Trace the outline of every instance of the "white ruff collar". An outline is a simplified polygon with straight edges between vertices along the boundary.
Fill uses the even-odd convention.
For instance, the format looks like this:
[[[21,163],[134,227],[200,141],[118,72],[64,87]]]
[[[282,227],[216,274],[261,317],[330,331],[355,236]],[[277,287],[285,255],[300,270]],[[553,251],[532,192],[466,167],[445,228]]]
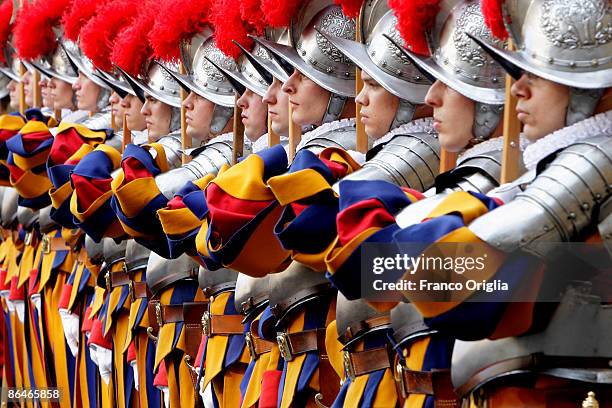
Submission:
[[[298,151],[309,141],[323,135],[338,129],[342,129],[348,127],[356,127],[356,123],[355,118],[348,118],[334,121],[323,124],[315,129],[304,134],[300,142],[296,148],[296,151]]]
[[[481,154],[486,153],[497,151],[503,151],[504,145],[504,138],[500,136],[485,141],[477,144],[471,148],[463,152],[458,159],[458,163],[469,158],[477,156]],[[522,153],[528,144],[528,140],[521,134],[519,140],[519,148]]]
[[[526,168],[530,170],[534,168],[540,160],[560,149],[562,149],[577,142],[596,136],[612,136],[612,109],[586,119],[556,131],[540,139],[526,147],[523,157]]]

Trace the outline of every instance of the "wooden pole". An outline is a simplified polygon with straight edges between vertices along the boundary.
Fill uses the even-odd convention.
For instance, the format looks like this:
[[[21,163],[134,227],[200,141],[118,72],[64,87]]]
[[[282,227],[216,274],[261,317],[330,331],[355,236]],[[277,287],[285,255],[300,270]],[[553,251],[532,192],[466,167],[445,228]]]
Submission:
[[[297,146],[301,140],[301,127],[293,121],[292,117],[293,109],[290,103],[288,106],[289,114],[288,112],[289,124],[289,162],[292,162],[295,155]]]
[[[237,94],[235,97],[234,115],[233,118],[233,135],[232,164],[236,164],[243,155],[244,141],[244,126],[242,122],[241,115],[242,111],[239,107],[237,103],[239,97]]]
[[[366,153],[369,148],[367,135],[365,131],[365,127],[361,121],[361,105],[356,102],[356,150],[362,153]],[[356,68],[356,90],[355,95],[358,95],[361,91],[363,87],[363,82],[361,76],[361,70],[358,68]],[[356,41],[360,43],[362,42],[361,33],[361,15],[359,15],[356,20]]]
[[[510,75],[506,75],[505,82],[505,104],[504,108],[503,127],[504,147],[502,161],[501,183],[508,183],[520,176],[519,171],[520,151],[519,146],[520,142],[519,138],[520,132],[520,122],[517,117],[516,108],[516,98],[512,96],[511,91],[513,80]],[[514,50],[515,46],[509,38],[508,43],[508,49]]]
[[[117,127],[115,114],[111,109],[111,128],[116,132],[118,130]]]
[[[280,143],[280,136],[273,131],[272,126],[272,122],[270,117],[269,115],[267,119],[268,137],[268,146],[271,147],[275,145]]]
[[[42,99],[41,88],[39,84],[40,80],[40,74],[36,69],[32,74],[32,82],[33,102],[33,106],[35,107],[42,108]]]
[[[62,118],[61,109],[54,109],[54,117],[58,123],[61,122]]]
[[[123,124],[122,128],[123,128],[122,148],[122,152],[124,152],[126,147],[130,142],[131,144],[131,131],[128,126],[127,121],[127,116],[124,112],[123,119]]]
[[[442,148],[441,150],[440,161],[440,173],[442,173],[448,171],[452,169],[456,166],[457,156],[458,158],[458,153],[453,153],[449,152]]]
[[[181,119],[181,142],[183,151],[184,151],[192,147],[192,142],[187,133],[186,114],[186,110],[183,103],[188,96],[187,92],[181,87],[180,91],[181,105],[180,111]],[[186,75],[186,69],[183,63],[181,61],[179,68],[181,74]],[[183,154],[182,157],[182,163],[184,164],[190,161],[190,156]]]

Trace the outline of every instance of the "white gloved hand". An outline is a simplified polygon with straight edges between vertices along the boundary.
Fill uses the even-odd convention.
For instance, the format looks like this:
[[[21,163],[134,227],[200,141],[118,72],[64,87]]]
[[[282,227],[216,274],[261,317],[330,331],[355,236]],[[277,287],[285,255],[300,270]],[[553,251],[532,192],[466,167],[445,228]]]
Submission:
[[[80,330],[79,329],[79,316],[70,312],[69,310],[65,309],[59,309],[59,311],[63,326],[64,330],[64,334],[72,355],[75,357],[78,351]]]
[[[16,313],[17,317],[22,324],[24,322],[25,314],[25,302],[22,300],[14,300],[12,302],[14,306]]]
[[[166,408],[169,408],[170,406],[170,394],[169,387],[165,386],[159,386],[158,389],[160,389],[162,393],[163,397],[164,405]]]
[[[33,294],[30,298],[32,303],[35,307],[40,317],[41,313],[41,295],[37,293],[35,294]]]
[[[214,408],[214,400],[212,392],[212,382],[208,384],[208,386],[204,388],[203,386],[204,384],[204,379],[203,377],[200,383],[199,392],[203,402],[203,406],[206,408]]]
[[[112,371],[112,350],[98,346],[95,346],[96,348],[97,359],[100,375],[105,383],[108,385]]]
[[[139,375],[138,371],[137,362],[138,361],[134,360],[130,362],[131,368],[132,366],[134,381],[134,386],[137,391],[139,391]]]
[[[89,345],[90,358],[93,363],[97,366],[98,366],[97,350],[97,346],[92,344],[93,345]]]

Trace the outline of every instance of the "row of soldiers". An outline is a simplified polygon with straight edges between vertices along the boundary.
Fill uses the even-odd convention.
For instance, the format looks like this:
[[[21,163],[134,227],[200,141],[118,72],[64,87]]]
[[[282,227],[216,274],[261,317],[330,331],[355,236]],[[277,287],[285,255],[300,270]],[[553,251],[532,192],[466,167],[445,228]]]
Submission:
[[[43,0],[17,2],[5,0],[0,4],[1,84],[0,148],[1,209],[0,279],[3,403],[16,406],[107,407],[565,407],[596,406],[612,404],[612,312],[608,304],[612,231],[612,111],[612,8],[608,0]],[[476,277],[484,283],[507,282],[507,291],[467,290],[459,294],[404,290],[374,298],[366,293],[372,270],[362,262],[373,245],[415,257],[447,243],[473,245],[453,247],[455,258],[484,250],[489,266]],[[36,399],[15,390],[48,390]],[[446,283],[464,279],[460,274],[444,274]],[[433,281],[438,273],[418,276]],[[405,268],[390,283],[404,278]]]

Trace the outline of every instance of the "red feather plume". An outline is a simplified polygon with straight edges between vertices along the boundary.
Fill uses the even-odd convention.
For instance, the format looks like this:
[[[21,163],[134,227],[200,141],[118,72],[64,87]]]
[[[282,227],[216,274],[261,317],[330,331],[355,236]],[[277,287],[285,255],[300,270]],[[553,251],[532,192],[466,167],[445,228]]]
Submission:
[[[110,60],[110,56],[114,46],[114,41],[120,31],[130,23],[138,10],[138,4],[132,0],[113,0],[99,6],[96,15],[91,19],[87,23],[82,29],[80,35],[80,47],[83,52],[92,62],[97,67],[108,72],[112,71],[113,67]]]
[[[262,13],[264,14],[267,24],[274,28],[288,27],[291,23],[291,19],[297,14],[304,1],[305,0],[262,0],[261,5]]]
[[[266,27],[267,23],[261,9],[261,0],[240,0],[240,11],[242,20],[247,23],[252,34],[257,35],[262,35]]]
[[[70,0],[36,0],[32,3],[24,2],[24,6],[20,9],[13,29],[14,43],[16,49],[19,57],[23,59],[35,59],[53,52],[57,46],[56,35],[53,28],[59,25],[61,20],[62,15],[70,3]]]
[[[356,18],[359,14],[363,4],[363,0],[335,0],[335,3],[341,6],[344,14],[348,17],[352,18]]]
[[[153,48],[155,57],[167,61],[178,61],[180,58],[179,45],[181,41],[188,40],[203,30],[209,19],[209,12],[211,5],[211,0],[162,0],[157,2],[160,8],[160,12],[156,18],[154,23],[153,28],[149,34],[149,39]]]
[[[4,0],[0,6],[0,47],[4,48],[8,40],[11,33],[11,26],[10,21],[12,16],[13,8],[13,4],[12,0]],[[4,53],[5,52],[0,52],[0,63],[5,63],[6,59]]]
[[[148,34],[153,27],[156,9],[153,1],[147,1],[145,5],[140,4],[138,13],[125,29],[121,30],[114,42],[114,46],[111,55],[111,62],[115,65],[120,67],[130,74],[135,76],[140,74],[144,74],[153,51],[148,38]]]
[[[250,48],[254,42],[248,36],[249,32],[241,17],[240,9],[235,6],[234,0],[217,0],[211,9],[211,22],[215,29],[215,44],[223,53],[233,58],[237,58],[241,53],[240,48],[235,45],[232,40],[236,41],[246,48]]]
[[[62,23],[64,30],[64,36],[71,41],[76,42],[79,36],[79,34],[84,25],[95,15],[97,7],[101,4],[99,0],[72,0],[70,6],[62,16]]]
[[[429,49],[426,34],[433,26],[437,15],[440,9],[439,4],[439,0],[389,0],[389,5],[393,10],[398,20],[397,27],[408,49],[415,53],[423,55],[429,55]]]
[[[501,40],[507,39],[508,33],[504,25],[504,21],[502,9],[503,0],[481,0],[481,10],[486,24],[495,37]]]

